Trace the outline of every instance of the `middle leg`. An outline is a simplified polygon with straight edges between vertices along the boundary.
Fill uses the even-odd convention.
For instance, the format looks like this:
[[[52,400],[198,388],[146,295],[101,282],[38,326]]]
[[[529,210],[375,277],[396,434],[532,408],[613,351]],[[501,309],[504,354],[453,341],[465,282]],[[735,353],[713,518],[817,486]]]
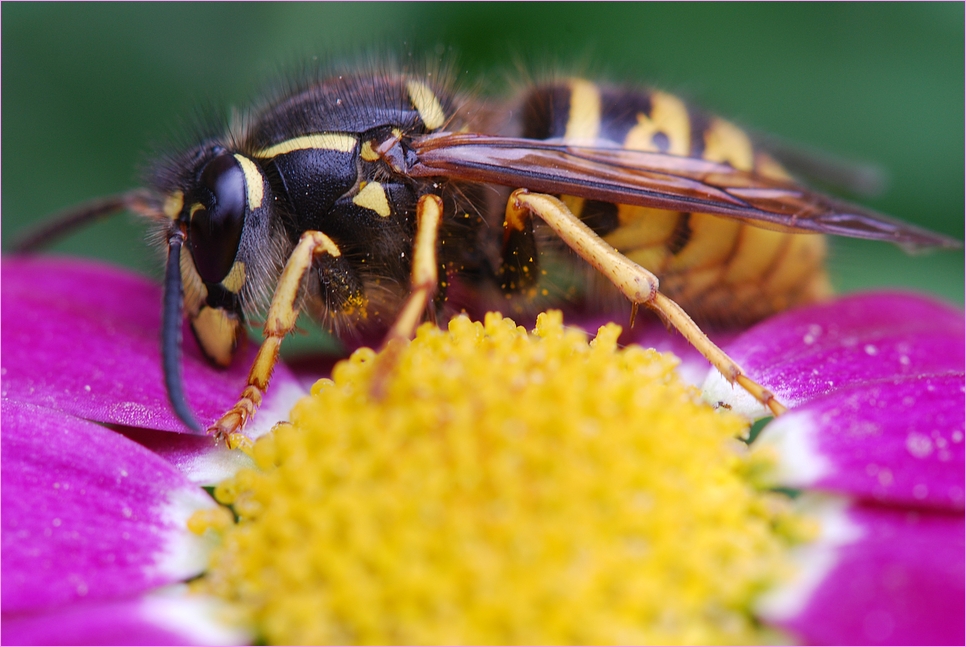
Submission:
[[[413,257],[409,295],[385,338],[375,367],[371,391],[374,397],[382,397],[403,344],[412,338],[427,309],[431,304],[439,284],[437,246],[438,235],[443,215],[443,202],[437,195],[427,194],[419,198],[416,213],[416,233],[413,248]]]

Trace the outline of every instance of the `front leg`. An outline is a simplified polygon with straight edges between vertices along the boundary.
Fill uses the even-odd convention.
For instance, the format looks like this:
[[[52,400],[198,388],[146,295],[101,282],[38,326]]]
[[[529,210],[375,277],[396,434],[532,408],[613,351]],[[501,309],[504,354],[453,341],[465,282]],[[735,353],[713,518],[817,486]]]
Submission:
[[[316,258],[325,254],[335,257],[342,256],[338,246],[326,235],[317,231],[306,231],[302,236],[287,262],[276,287],[263,331],[264,339],[249,373],[247,385],[236,404],[208,429],[208,433],[225,442],[232,448],[247,442],[240,432],[261,403],[279,355],[280,346],[284,337],[294,330],[299,311],[297,306],[304,277]]]
[[[521,230],[528,226],[531,214],[536,215],[546,222],[565,243],[621,290],[634,306],[643,305],[655,311],[682,334],[732,384],[737,383],[777,416],[786,411],[785,407],[777,401],[772,393],[746,376],[738,364],[712,342],[679,305],[659,292],[659,281],[655,275],[629,259],[603,240],[569,210],[563,202],[551,195],[530,193],[524,189],[518,189],[511,194],[506,209],[506,227]]]

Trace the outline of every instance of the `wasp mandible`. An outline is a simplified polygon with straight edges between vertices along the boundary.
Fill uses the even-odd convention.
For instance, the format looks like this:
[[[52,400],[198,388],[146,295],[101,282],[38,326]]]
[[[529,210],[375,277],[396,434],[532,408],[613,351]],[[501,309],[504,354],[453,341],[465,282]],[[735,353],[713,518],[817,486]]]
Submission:
[[[642,304],[684,335],[728,380],[741,386],[777,415],[785,408],[719,349],[692,319],[751,322],[787,308],[821,299],[828,294],[823,233],[886,241],[910,248],[960,246],[959,242],[809,190],[791,178],[778,161],[733,124],[697,110],[665,92],[600,85],[578,78],[535,85],[501,111],[449,90],[433,73],[335,74],[309,82],[253,110],[239,126],[157,163],[143,188],[73,209],[23,242],[20,249],[31,249],[90,220],[125,209],[155,222],[166,247],[161,353],[168,395],[177,416],[192,430],[201,431],[184,394],[180,366],[182,319],[187,316],[200,347],[212,363],[227,367],[244,335],[244,322],[268,308],[263,340],[240,400],[207,430],[222,439],[240,431],[259,406],[285,338],[303,309],[341,338],[374,331],[389,343],[410,338],[423,318],[435,320],[467,304],[488,309],[535,310],[570,296],[554,292],[546,266],[565,266],[584,276],[586,293],[602,304],[615,295],[631,303],[631,319]]]

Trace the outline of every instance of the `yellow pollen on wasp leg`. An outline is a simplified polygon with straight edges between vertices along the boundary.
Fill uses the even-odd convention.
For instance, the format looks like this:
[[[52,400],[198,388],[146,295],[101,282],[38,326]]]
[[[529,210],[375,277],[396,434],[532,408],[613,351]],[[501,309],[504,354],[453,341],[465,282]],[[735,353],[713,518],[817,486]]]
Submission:
[[[197,533],[210,528],[222,537],[208,572],[195,586],[232,602],[267,644],[384,643],[747,643],[777,640],[757,627],[750,610],[754,596],[784,574],[786,540],[779,531],[788,509],[754,488],[746,476],[752,470],[745,446],[735,439],[748,429],[739,417],[709,408],[675,373],[676,358],[638,347],[617,348],[618,325],[604,326],[590,344],[582,332],[564,327],[559,312],[541,315],[533,334],[496,314],[481,323],[455,317],[445,332],[426,324],[399,352],[382,398],[371,396],[376,353],[363,348],[335,367],[332,379],[320,380],[292,412],[291,421],[256,442],[251,453],[257,465],[218,485],[214,495],[238,516],[234,526],[194,519]]]

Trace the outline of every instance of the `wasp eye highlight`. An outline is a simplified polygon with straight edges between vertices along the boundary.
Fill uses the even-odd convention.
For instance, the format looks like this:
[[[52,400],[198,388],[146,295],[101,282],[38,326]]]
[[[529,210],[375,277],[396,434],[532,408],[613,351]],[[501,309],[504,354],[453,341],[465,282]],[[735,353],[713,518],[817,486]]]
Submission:
[[[201,173],[198,200],[201,206],[192,213],[189,229],[189,244],[195,265],[202,279],[207,283],[218,283],[226,277],[232,266],[239,246],[246,210],[246,189],[244,172],[232,154],[222,154],[207,163]]]

